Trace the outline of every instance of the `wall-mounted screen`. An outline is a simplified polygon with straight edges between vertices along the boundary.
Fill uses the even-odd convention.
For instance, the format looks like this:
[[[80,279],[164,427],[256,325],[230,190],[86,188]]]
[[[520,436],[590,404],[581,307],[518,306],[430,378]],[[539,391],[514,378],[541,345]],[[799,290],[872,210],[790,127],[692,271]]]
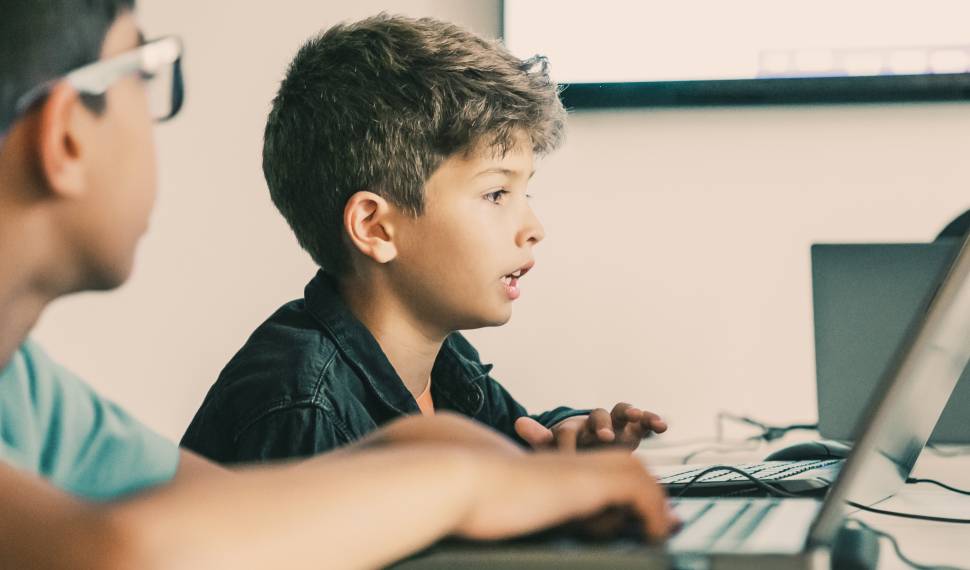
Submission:
[[[970,2],[963,0],[826,0],[801,1],[773,0],[680,0],[671,3],[654,0],[598,0],[594,2],[565,2],[553,0],[505,0],[503,7],[503,37],[511,52],[523,57],[541,53],[549,58],[554,79],[567,85],[563,98],[572,106],[613,106],[655,104],[676,104],[964,99],[970,95]]]

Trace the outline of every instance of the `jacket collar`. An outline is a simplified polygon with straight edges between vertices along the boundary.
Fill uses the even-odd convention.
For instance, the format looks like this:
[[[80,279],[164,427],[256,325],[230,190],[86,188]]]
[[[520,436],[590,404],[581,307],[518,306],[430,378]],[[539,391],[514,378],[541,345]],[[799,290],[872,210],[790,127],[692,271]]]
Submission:
[[[371,332],[353,315],[340,296],[335,279],[320,270],[304,289],[306,308],[344,355],[371,392],[383,403],[399,414],[414,414],[420,411],[413,397],[407,389]],[[432,391],[437,408],[451,408],[473,417],[482,410],[484,400],[482,386],[491,368],[463,354],[452,337],[459,333],[453,333],[444,343],[432,369]]]

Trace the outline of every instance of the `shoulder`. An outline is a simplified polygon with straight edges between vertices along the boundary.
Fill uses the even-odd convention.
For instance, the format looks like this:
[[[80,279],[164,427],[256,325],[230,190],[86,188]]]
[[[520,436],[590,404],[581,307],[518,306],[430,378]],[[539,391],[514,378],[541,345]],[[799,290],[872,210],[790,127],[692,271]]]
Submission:
[[[38,413],[52,405],[55,400],[66,399],[69,403],[81,396],[93,397],[93,393],[89,387],[74,374],[51,359],[45,351],[35,342],[27,339],[0,372],[0,394],[4,394],[4,400],[15,394],[30,401],[32,411]],[[66,391],[70,396],[64,397]]]
[[[0,438],[9,451],[14,450],[15,463],[47,478],[58,487],[88,498],[110,498],[171,479],[178,464],[178,453],[175,445],[139,422],[110,400],[100,396],[78,377],[52,360],[37,344],[26,342],[0,375]]]
[[[337,347],[333,341],[306,310],[303,300],[288,303],[275,312],[254,331],[240,350],[235,354],[222,371],[217,383],[230,391],[233,386],[244,387],[248,390],[260,388],[274,390],[280,396],[295,398],[309,396],[317,391],[320,377],[333,362],[337,354]]]
[[[273,411],[298,406],[322,406],[328,377],[340,358],[337,346],[307,310],[302,299],[285,304],[259,326],[226,365],[206,397],[203,407],[216,407],[221,421],[229,420],[235,429]]]

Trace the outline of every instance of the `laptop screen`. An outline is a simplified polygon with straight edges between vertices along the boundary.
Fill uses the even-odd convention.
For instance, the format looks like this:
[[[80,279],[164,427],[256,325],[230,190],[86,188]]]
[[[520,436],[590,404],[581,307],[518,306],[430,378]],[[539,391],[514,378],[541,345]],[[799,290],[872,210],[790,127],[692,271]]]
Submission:
[[[932,295],[959,248],[960,240],[951,238],[929,243],[856,244],[817,244],[812,247],[812,277],[819,430],[824,439],[850,440],[866,402],[893,361],[893,357],[913,323],[921,319]],[[932,442],[970,443],[970,367],[964,372],[931,437]]]
[[[856,429],[855,446],[827,498],[809,539],[814,542],[831,542],[841,524],[843,501],[872,504],[892,495],[902,486],[926,443],[970,358],[970,250],[965,240],[931,300],[922,319],[917,319],[905,342],[900,345],[893,364],[881,381]]]

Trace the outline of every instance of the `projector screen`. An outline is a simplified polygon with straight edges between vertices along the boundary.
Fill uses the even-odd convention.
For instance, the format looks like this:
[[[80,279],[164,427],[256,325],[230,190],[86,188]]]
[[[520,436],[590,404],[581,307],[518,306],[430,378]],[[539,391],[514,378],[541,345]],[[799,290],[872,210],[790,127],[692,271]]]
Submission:
[[[503,7],[503,39],[511,51],[522,58],[541,53],[549,58],[553,77],[567,86],[563,97],[580,106],[597,105],[843,101],[927,99],[963,99],[970,93],[970,0],[820,0],[796,2],[783,0],[685,0],[662,2],[655,0],[598,0],[592,3],[545,0],[505,0]]]

